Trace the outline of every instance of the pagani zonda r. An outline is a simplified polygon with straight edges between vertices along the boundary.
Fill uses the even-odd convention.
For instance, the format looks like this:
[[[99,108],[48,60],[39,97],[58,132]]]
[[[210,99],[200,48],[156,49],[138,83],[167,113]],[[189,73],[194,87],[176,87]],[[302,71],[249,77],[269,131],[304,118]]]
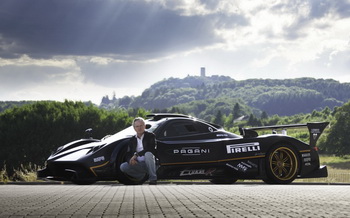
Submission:
[[[276,184],[287,184],[298,178],[308,178],[327,177],[327,166],[320,166],[316,143],[321,134],[328,124],[327,122],[250,128],[240,128],[241,136],[226,131],[218,125],[213,124],[184,115],[170,114],[152,114],[146,122],[147,131],[153,132],[156,136],[157,144],[157,173],[158,179],[179,179],[184,180],[207,179],[213,183],[220,184],[228,184],[233,183],[240,179],[262,179],[265,183]],[[89,138],[71,142],[59,148],[47,160],[46,167],[38,172],[38,177],[56,180],[71,181],[77,184],[91,184],[97,181],[117,180],[124,184],[141,184],[147,180],[147,174],[143,180],[136,180],[122,173],[119,167],[125,160],[129,138],[136,133],[132,126],[124,130],[101,140]],[[310,134],[310,140],[308,144],[282,133],[278,134],[277,130],[284,132],[289,128],[298,128],[307,127]],[[256,131],[270,129],[274,133],[259,136]]]

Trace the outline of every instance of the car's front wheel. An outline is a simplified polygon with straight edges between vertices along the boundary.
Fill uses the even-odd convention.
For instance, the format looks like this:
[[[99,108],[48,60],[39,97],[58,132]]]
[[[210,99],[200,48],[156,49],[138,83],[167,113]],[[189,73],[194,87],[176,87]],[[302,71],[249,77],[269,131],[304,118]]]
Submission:
[[[288,184],[292,182],[297,177],[299,168],[299,164],[300,164],[298,156],[294,149],[289,145],[278,145],[273,147],[270,151],[267,156],[266,163],[266,168],[267,178],[262,179],[264,182],[270,184]]]
[[[118,153],[116,161],[116,174],[117,180],[121,183],[125,185],[138,185],[142,184],[147,180],[148,176],[148,174],[146,174],[144,178],[140,180],[138,180],[124,173],[120,170],[120,165],[125,162],[126,162],[127,146],[124,146]]]

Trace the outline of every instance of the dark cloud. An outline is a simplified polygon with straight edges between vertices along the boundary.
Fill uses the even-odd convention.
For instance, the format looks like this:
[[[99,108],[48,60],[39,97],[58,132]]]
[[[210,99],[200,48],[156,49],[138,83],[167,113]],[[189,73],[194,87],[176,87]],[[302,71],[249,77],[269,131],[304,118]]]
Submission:
[[[200,0],[200,1],[205,7],[206,8],[210,10],[215,10],[219,4],[220,2],[221,1],[213,0]]]
[[[337,1],[333,1],[333,3],[335,6],[336,10],[338,14],[341,18],[345,18],[350,16],[350,2],[346,0],[339,0]]]
[[[312,0],[309,2],[310,6],[310,19],[316,19],[321,18],[328,14],[333,7],[332,2],[334,1],[324,0],[316,0],[318,1]]]
[[[304,28],[308,26],[312,21],[323,18],[327,16],[331,13],[335,16],[342,18],[350,16],[350,3],[345,0],[336,0],[338,1],[330,0],[319,0],[297,1],[292,0],[285,4],[279,4],[273,7],[272,8],[273,13],[282,13],[282,11],[286,11],[289,13],[299,15],[292,24],[284,27],[284,37],[289,40],[295,40],[305,36]],[[300,14],[300,10],[302,10],[306,3],[309,7],[309,14]],[[329,27],[327,24],[322,25],[314,26],[321,29]]]
[[[337,1],[331,0],[310,0],[311,10],[310,15],[311,19],[314,18],[321,18],[325,16],[329,13],[337,13],[335,14],[342,18],[350,16],[350,5],[349,1],[345,0],[335,0]]]
[[[67,0],[38,0],[34,1],[12,0],[2,0],[0,4],[0,57],[17,57],[24,54],[37,58],[41,57],[48,58],[55,55],[76,55],[125,56],[134,55],[141,59],[145,56],[160,56],[172,51],[179,51],[207,45],[220,41],[214,34],[215,19],[198,16],[181,16],[173,11],[164,9],[161,5],[139,1],[132,1],[124,0],[116,1],[106,0],[102,1],[96,0],[77,1]]]

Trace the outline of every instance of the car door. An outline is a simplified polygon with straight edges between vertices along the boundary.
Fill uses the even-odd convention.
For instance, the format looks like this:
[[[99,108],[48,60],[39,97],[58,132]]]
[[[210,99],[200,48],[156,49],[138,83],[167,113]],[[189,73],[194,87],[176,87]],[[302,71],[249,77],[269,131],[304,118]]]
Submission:
[[[193,164],[208,163],[216,160],[217,156],[215,147],[222,143],[220,141],[216,136],[216,128],[208,124],[197,121],[183,119],[185,120],[173,120],[168,122],[157,135],[158,140],[157,145],[158,158],[161,165],[168,165]]]

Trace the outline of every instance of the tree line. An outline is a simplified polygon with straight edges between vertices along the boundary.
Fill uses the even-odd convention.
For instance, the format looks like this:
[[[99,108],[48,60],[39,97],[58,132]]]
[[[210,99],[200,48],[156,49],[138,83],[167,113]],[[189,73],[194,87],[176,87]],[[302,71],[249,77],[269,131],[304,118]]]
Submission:
[[[108,111],[97,107],[91,104],[87,105],[81,102],[74,102],[70,101],[60,102],[55,102],[43,101],[31,104],[26,104],[20,107],[14,107],[5,111],[0,114],[0,169],[6,168],[7,172],[12,172],[22,164],[25,165],[31,164],[42,165],[53,150],[71,141],[85,137],[85,130],[89,128],[93,128],[93,138],[102,138],[106,135],[115,133],[130,125],[134,116],[145,116],[146,111],[141,109],[119,110]]]

